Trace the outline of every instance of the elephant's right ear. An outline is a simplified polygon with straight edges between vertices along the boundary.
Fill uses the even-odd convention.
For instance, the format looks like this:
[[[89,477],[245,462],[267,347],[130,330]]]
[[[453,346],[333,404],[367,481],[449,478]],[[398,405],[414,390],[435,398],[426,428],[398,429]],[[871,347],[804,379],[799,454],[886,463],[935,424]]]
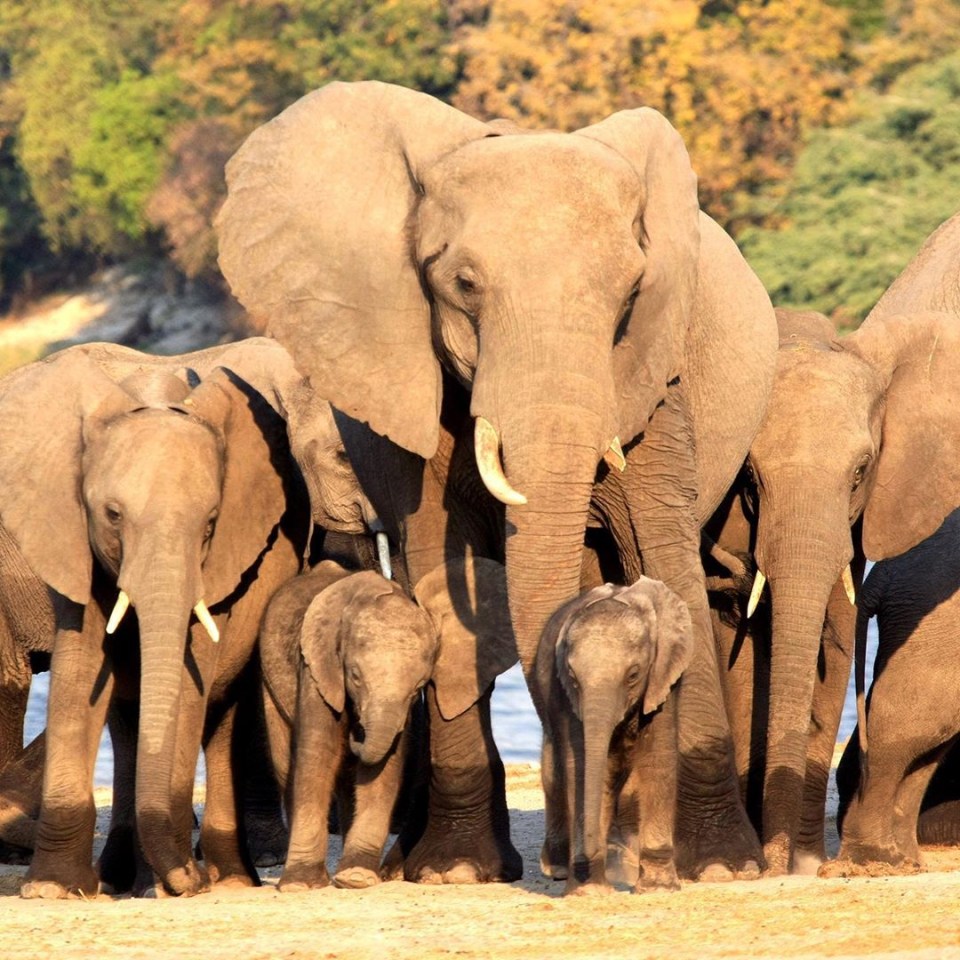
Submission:
[[[238,300],[254,315],[268,321],[272,334],[289,349],[298,368],[332,404],[404,448],[429,459],[437,450],[440,401],[440,369],[432,347],[430,307],[421,286],[410,229],[422,172],[439,158],[466,143],[492,134],[486,125],[427,95],[387,83],[332,83],[304,97],[253,133],[227,165],[228,196],[217,218],[221,268]]]
[[[0,522],[14,541],[35,574],[57,592],[82,606],[90,599],[92,564],[86,513],[82,498],[82,466],[85,432],[96,429],[97,422],[137,405],[80,350],[73,347],[19,369],[0,381]]]
[[[339,637],[345,601],[342,590],[335,589],[344,581],[340,580],[321,591],[310,604],[303,618],[300,636],[300,648],[304,661],[315,684],[324,701],[336,712],[343,712],[345,705],[345,689]]]

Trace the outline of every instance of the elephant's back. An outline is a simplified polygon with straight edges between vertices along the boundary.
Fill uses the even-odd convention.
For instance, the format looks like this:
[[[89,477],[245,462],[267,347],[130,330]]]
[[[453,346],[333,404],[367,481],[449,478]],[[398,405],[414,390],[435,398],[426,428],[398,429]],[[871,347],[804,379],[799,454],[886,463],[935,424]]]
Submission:
[[[698,513],[702,524],[712,515],[736,477],[763,419],[774,381],[778,343],[778,330],[774,311],[764,288],[731,239],[711,218],[701,213],[701,245],[698,289],[688,341],[687,361],[683,381],[692,412],[698,471]]]

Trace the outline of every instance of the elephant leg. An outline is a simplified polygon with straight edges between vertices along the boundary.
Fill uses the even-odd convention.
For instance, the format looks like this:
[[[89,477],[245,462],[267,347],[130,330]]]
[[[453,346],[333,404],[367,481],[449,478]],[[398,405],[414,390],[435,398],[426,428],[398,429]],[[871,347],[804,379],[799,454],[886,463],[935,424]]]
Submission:
[[[556,742],[555,735],[545,724],[542,743],[541,776],[545,800],[545,838],[540,857],[540,868],[544,876],[557,880],[564,880],[568,878],[570,858],[570,824],[568,808],[565,751],[561,743]]]
[[[329,810],[346,751],[346,720],[338,718],[323,700],[303,667],[298,692],[291,785],[288,789],[292,802],[289,845],[284,869],[279,882],[280,891],[295,891],[327,886],[330,882],[327,864]]]
[[[741,800],[734,761],[733,743],[724,703],[700,551],[700,526],[696,516],[697,474],[691,427],[679,389],[670,389],[664,403],[655,411],[642,441],[630,449],[622,483],[628,484],[627,502],[645,574],[663,581],[687,603],[694,631],[694,655],[681,684],[678,707],[680,760],[678,784],[677,865],[682,876],[705,880],[758,877],[763,860],[761,845]],[[618,535],[622,550],[630,548]]]
[[[132,890],[140,877],[140,886],[145,886],[152,881],[152,872],[142,855],[137,838],[135,808],[135,773],[139,712],[138,702],[115,700],[108,713],[108,724],[114,756],[113,798],[108,836],[97,864],[102,886],[106,892],[123,893]]]
[[[273,766],[274,776],[289,817],[289,794],[293,731],[281,714],[276,704],[268,691],[264,689],[262,698],[265,725],[269,749],[269,753]]]
[[[73,894],[95,896],[100,883],[92,863],[96,810],[92,788],[96,757],[114,684],[113,666],[104,649],[105,618],[100,605],[94,600],[84,608],[58,598],[58,629],[52,655],[43,795],[34,856],[20,893],[22,897],[57,899]]]
[[[251,745],[237,742],[237,731],[242,726],[238,721],[239,704],[216,705],[208,722],[208,735],[204,747],[207,781],[206,797],[200,833],[200,842],[205,864],[214,883],[232,886],[259,886],[259,879],[242,841],[239,790],[242,785],[243,761],[240,754]]]
[[[637,795],[640,819],[639,850],[639,873],[635,888],[639,892],[654,890],[676,890],[680,887],[675,864],[674,842],[678,768],[676,692],[672,692],[668,697],[660,711],[652,716],[640,733],[634,752],[633,770],[637,773]]]
[[[0,678],[0,771],[20,756],[23,750],[24,722],[32,677],[29,661],[25,654],[15,646],[4,616],[0,612],[0,667],[2,671]]]
[[[365,888],[379,883],[381,860],[390,828],[391,817],[399,796],[407,749],[409,733],[403,730],[394,749],[378,765],[356,764],[353,820],[345,836],[343,851],[334,879],[335,886],[347,888]]]
[[[12,761],[0,773],[0,861],[10,863],[28,863],[30,854],[34,848],[37,820],[40,811],[46,734],[44,730]]]
[[[907,772],[897,794],[893,817],[893,833],[896,847],[905,861],[920,863],[920,850],[918,841],[920,812],[923,799],[928,787],[944,757],[949,749],[949,745],[945,745],[914,764]]]
[[[940,763],[924,796],[917,825],[917,839],[921,845],[960,845],[960,759],[960,739],[955,738],[950,748]]]
[[[423,834],[412,848],[404,847],[404,875],[407,880],[435,883],[512,882],[522,876],[522,859],[511,842],[505,791],[505,771],[493,738],[490,717],[490,689],[469,709],[453,720],[444,720],[438,710],[434,688],[429,683],[425,689],[428,707],[431,767],[427,821]]]
[[[850,604],[842,585],[839,581],[834,587],[827,609],[827,619],[822,639],[814,691],[810,731],[808,743],[802,815],[794,856],[794,873],[813,874],[826,859],[824,828],[827,788],[840,721],[852,663],[856,615],[856,608]],[[855,559],[852,565],[857,583],[862,580],[862,559]]]

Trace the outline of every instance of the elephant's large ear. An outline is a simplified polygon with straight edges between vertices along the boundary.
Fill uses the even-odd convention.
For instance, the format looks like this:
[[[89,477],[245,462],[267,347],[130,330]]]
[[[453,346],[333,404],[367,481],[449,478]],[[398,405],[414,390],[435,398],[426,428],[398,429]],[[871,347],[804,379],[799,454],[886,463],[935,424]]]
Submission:
[[[865,322],[859,330],[845,338],[844,343],[888,379],[879,460],[863,519],[863,548],[868,559],[878,560],[901,554],[932,534],[960,503],[960,321],[952,314],[927,313],[901,316],[878,316]],[[922,482],[918,482],[918,471],[922,471]]]
[[[298,477],[288,450],[285,422],[262,394],[233,371],[219,367],[184,400],[184,408],[210,424],[223,437],[225,466],[219,516],[203,569],[204,601],[211,606],[231,594],[268,545],[290,501],[299,496]]]
[[[0,382],[0,522],[16,544],[34,573],[54,590],[73,601],[85,605],[90,599],[92,560],[85,509],[82,499],[82,461],[85,427],[92,427],[92,418],[107,419],[137,404],[81,351],[71,348],[15,371]]]
[[[637,232],[646,260],[641,286],[624,333],[614,349],[615,376],[619,392],[619,427],[622,438],[632,438],[643,430],[667,383],[679,374],[697,286],[700,235],[697,181],[681,136],[660,113],[648,107],[618,112],[604,121],[576,132],[609,146],[629,162],[637,174]]]
[[[644,697],[643,708],[644,713],[653,713],[666,700],[671,688],[677,681],[692,659],[694,644],[692,623],[687,605],[675,592],[659,581],[641,577],[638,581],[617,595],[618,602],[652,603],[655,615],[655,635],[656,649]]]
[[[300,637],[300,647],[302,655],[315,685],[326,703],[337,713],[343,712],[345,704],[345,688],[339,638],[345,599],[343,589],[337,589],[343,581],[339,581],[319,593],[310,604],[303,618]]]
[[[430,96],[401,87],[375,82],[333,83],[300,99],[251,135],[227,166],[228,196],[217,218],[221,268],[237,298],[251,313],[268,321],[272,333],[290,350],[297,366],[332,404],[407,449],[429,458],[437,449],[441,374],[432,346],[430,312],[414,257],[411,224],[422,172],[436,160],[465,143],[492,134],[488,127]]]
[[[430,617],[440,636],[439,652],[433,676],[439,710],[444,719],[452,720],[468,709],[481,698],[498,676],[517,662],[518,656],[507,601],[505,570],[502,564],[487,558],[470,558],[445,562],[420,579],[414,590],[417,601]]]

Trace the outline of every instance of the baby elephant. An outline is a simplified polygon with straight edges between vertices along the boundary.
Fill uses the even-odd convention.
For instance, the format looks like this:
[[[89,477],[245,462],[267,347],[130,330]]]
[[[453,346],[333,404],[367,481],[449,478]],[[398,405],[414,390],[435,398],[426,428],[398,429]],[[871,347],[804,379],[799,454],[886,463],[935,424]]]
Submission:
[[[291,837],[280,889],[323,887],[330,882],[327,869],[328,813],[338,783],[354,788],[354,809],[334,883],[341,887],[366,887],[380,881],[381,858],[400,787],[407,747],[410,708],[422,688],[431,681],[440,715],[447,720],[459,716],[485,694],[497,676],[518,659],[507,616],[503,566],[487,558],[445,562],[417,583],[412,601],[397,584],[372,571],[353,573],[330,560],[286,584],[273,598],[263,621],[261,644],[267,721],[278,777],[290,801]],[[454,598],[449,584],[460,584],[474,598],[495,596],[503,613],[475,632],[456,628],[455,604],[469,604],[470,596]]]
[[[635,824],[639,813],[639,875],[635,890],[678,889],[673,847],[678,753],[674,685],[690,661],[693,649],[690,615],[683,601],[661,582],[642,577],[631,586],[600,585],[559,608],[543,631],[535,664],[535,679],[545,711],[542,771],[547,808],[547,836],[541,861],[545,874],[567,881],[566,892],[587,892],[609,888],[606,875],[607,841],[615,805],[633,802],[640,810],[625,811],[628,820]]]

